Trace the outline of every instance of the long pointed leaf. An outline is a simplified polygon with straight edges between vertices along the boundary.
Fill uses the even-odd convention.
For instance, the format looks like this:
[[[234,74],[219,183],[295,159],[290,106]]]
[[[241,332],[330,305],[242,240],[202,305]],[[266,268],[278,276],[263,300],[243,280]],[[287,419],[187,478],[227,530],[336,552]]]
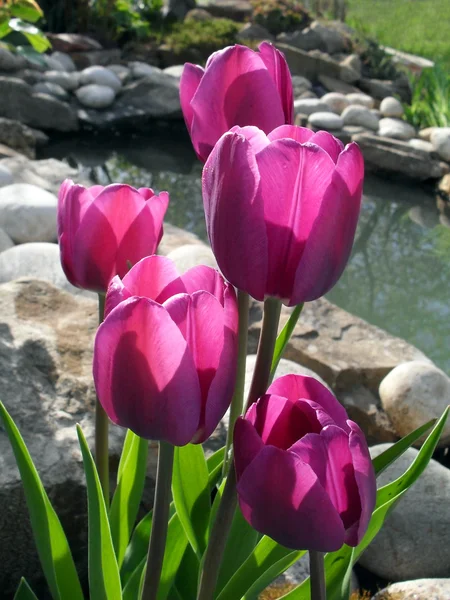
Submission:
[[[88,546],[89,580],[90,598],[97,600],[122,600],[121,586],[118,566],[114,550],[106,507],[96,467],[80,425],[77,425],[77,432],[81,449],[86,477],[88,500]]]
[[[169,523],[167,539],[162,570],[158,591],[157,600],[166,600],[174,582],[185,552],[189,544],[186,534],[178,516],[178,514],[174,514]]]
[[[36,596],[31,588],[25,579],[21,577],[21,580],[17,590],[14,596],[14,600],[38,600],[37,596]]]
[[[177,513],[184,528],[189,541],[197,555],[201,557],[206,547],[210,512],[210,495],[208,470],[204,455],[203,449],[200,445],[188,444],[187,446],[175,448],[172,488],[173,498]]]
[[[112,538],[119,568],[122,564],[139,509],[145,482],[148,451],[148,441],[141,438],[129,430],[126,437],[118,471],[118,481],[111,505],[109,515]]]
[[[24,441],[11,417],[2,403],[0,401],[0,417],[3,423],[15,456],[16,462],[21,476],[34,537],[42,568],[52,596],[54,600],[64,600],[69,597],[74,600],[82,600],[83,596],[80,584],[67,539],[58,517],[51,504]]]
[[[270,381],[272,381],[279,363],[282,357],[283,353],[301,314],[304,304],[300,304],[295,307],[286,323],[277,338],[272,361],[270,377]]]

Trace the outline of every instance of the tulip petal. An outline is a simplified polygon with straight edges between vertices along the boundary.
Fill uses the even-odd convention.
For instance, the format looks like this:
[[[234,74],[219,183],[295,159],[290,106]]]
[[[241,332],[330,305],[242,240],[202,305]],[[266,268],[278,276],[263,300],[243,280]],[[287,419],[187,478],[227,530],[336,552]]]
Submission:
[[[320,210],[323,197],[328,188],[334,169],[334,164],[328,154],[316,145],[303,144],[287,139],[280,139],[273,142],[260,152],[256,156],[261,179],[259,193],[263,204],[269,248],[269,264],[266,294],[276,296],[284,300],[290,301],[296,271],[315,220]]]
[[[358,545],[361,541],[365,534],[373,512],[376,502],[376,483],[374,471],[370,455],[365,438],[363,433],[357,424],[349,420],[348,424],[351,430],[349,441],[349,447],[352,457],[355,477],[359,492],[361,507],[361,514],[358,522],[347,532],[346,539],[346,544],[353,546]]]
[[[207,231],[211,245],[219,266],[226,279],[258,300],[264,300],[268,255],[266,228],[261,200],[257,193],[260,178],[254,154],[248,141],[241,135],[227,132],[219,141],[210,155],[203,170],[202,185]]]
[[[237,45],[217,53],[206,69],[195,94],[191,101],[191,107],[194,113],[191,130],[191,136],[197,153],[206,159],[219,137],[234,125],[254,125],[267,132],[284,123],[285,119],[282,103],[276,85],[259,54],[246,47]]]
[[[166,257],[156,255],[152,255],[143,258],[130,269],[123,279],[123,283],[131,295],[147,297],[161,304],[175,294],[186,293],[186,288],[177,270],[173,261]]]
[[[190,131],[194,114],[191,106],[191,102],[204,74],[204,71],[202,67],[189,63],[185,63],[182,75],[180,81],[180,101],[183,114],[187,129]]]
[[[262,130],[257,127],[253,126],[239,127],[241,126],[235,126],[230,129],[230,132],[237,133],[242,135],[248,140],[252,147],[254,153],[256,154],[268,145],[270,141],[267,135]]]
[[[314,135],[313,131],[307,128],[298,126],[290,125],[283,125],[276,128],[268,134],[268,140],[273,141],[280,139],[292,139],[302,144],[309,142]]]
[[[127,290],[119,276],[115,276],[110,282],[106,293],[104,310],[103,321],[115,307],[122,302],[134,295]]]
[[[147,199],[147,205],[153,218],[153,236],[156,241],[155,251],[161,240],[163,235],[163,220],[169,204],[169,194],[163,191],[158,194],[160,195],[154,195]],[[151,235],[150,230],[147,235],[147,236]]]
[[[331,134],[325,131],[318,131],[310,138],[309,142],[317,145],[326,151],[332,159],[336,164],[340,155],[344,149],[344,146],[342,142]]]
[[[196,430],[200,416],[201,402],[200,388],[194,363],[184,338],[166,310],[160,305],[151,300],[140,298],[131,298],[117,306],[98,329],[94,351],[94,379],[99,399],[109,418],[115,423],[131,429],[138,435],[147,439],[164,440],[176,445],[184,445],[191,440]]]
[[[190,269],[180,276],[180,278],[187,293],[192,294],[197,291],[202,290],[209,292],[214,296],[224,305],[224,293],[226,285],[222,276],[217,270],[211,267],[203,265],[199,265]]]
[[[264,42],[259,45],[260,56],[267,68],[277,86],[279,95],[282,100],[283,109],[286,123],[293,123],[294,118],[293,97],[292,77],[284,55],[271,44],[267,42]]]
[[[294,402],[300,399],[310,399],[318,404],[332,417],[334,421],[340,428],[349,433],[350,431],[347,421],[347,415],[345,410],[336,398],[326,387],[313,377],[290,374],[278,378],[272,383],[267,391],[267,394],[275,394],[286,398]]]
[[[333,425],[324,428],[319,434],[313,433],[307,435],[293,445],[290,450],[313,469],[335,508],[338,512],[346,529],[352,526],[359,519],[361,512],[361,503],[353,466],[352,455],[349,448],[349,435],[338,427]]]
[[[236,422],[234,427],[233,438],[234,457],[237,479],[239,480],[242,474],[251,462],[264,447],[264,443],[254,427],[247,418],[239,417]]]
[[[330,290],[340,277],[349,259],[352,247],[361,206],[363,174],[363,160],[358,146],[354,144],[349,146],[341,153],[329,187],[324,195],[320,211],[311,229],[302,258],[298,265],[290,305],[295,305],[301,302],[316,300]]]
[[[245,518],[256,530],[269,536],[279,543],[289,548],[300,549],[310,549],[325,552],[338,550],[344,542],[344,529],[342,521],[311,467],[292,453],[267,445],[253,460],[244,471],[237,485],[240,507]]]

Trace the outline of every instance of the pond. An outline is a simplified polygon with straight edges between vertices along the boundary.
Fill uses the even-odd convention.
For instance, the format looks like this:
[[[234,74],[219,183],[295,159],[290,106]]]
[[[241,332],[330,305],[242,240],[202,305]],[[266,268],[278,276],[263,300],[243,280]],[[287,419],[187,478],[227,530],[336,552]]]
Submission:
[[[449,299],[450,263],[450,229],[441,224],[432,194],[419,185],[403,184],[370,175],[365,180],[363,207],[351,259],[340,281],[327,296],[329,300],[348,311],[412,343],[450,374],[450,303]],[[125,182],[137,187],[148,187],[169,191],[171,200],[167,215],[168,221],[206,238],[201,195],[201,166],[191,148],[189,138],[184,131],[169,126],[165,129],[156,129],[143,137],[120,134],[107,138],[93,135],[75,138],[54,140],[42,150],[41,157],[65,158],[72,166],[82,166],[100,183]]]

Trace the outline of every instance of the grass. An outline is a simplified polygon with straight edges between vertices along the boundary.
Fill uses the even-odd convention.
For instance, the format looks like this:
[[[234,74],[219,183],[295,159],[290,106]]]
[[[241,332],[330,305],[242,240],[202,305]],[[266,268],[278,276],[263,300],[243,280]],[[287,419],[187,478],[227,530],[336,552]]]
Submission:
[[[450,12],[450,0],[347,0],[347,16],[346,20],[349,25],[377,39],[379,43],[434,60],[440,62],[446,70],[450,70],[450,47],[449,34]]]
[[[438,65],[431,69],[426,69],[422,73],[413,83],[413,92],[411,106],[405,106],[405,116],[410,123],[417,127],[450,127],[450,74]]]

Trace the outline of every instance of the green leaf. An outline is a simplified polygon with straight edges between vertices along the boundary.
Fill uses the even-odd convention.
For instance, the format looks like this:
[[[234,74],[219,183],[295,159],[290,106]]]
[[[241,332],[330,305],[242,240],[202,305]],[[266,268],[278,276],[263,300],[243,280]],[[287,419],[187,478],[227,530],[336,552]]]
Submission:
[[[277,577],[283,573],[306,553],[306,551],[301,551],[301,555],[297,552],[292,552],[288,555],[271,566],[254,582],[242,598],[242,600],[257,600],[261,592],[265,590]]]
[[[38,28],[31,24],[16,18],[14,18],[9,20],[9,27],[13,30],[24,35],[33,48],[38,52],[42,53],[51,48],[51,43],[47,38]]]
[[[123,600],[136,600],[139,596],[139,592],[143,573],[146,563],[147,558],[148,557],[144,556],[131,574],[126,584],[123,589]]]
[[[117,485],[110,508],[109,515],[111,534],[119,568],[122,564],[125,554],[136,520],[141,500],[145,482],[148,451],[148,441],[141,438],[129,430],[126,436],[118,470]]]
[[[191,546],[188,544],[176,576],[175,583],[172,589],[176,588],[179,596],[182,600],[191,600],[197,596],[197,587],[199,578],[200,562]]]
[[[186,550],[189,544],[186,534],[178,516],[178,514],[174,514],[169,523],[164,559],[159,588],[158,589],[157,600],[166,600],[174,582],[179,568]]]
[[[22,577],[19,585],[14,597],[14,600],[38,600],[37,596],[34,593],[31,588],[28,584],[26,580]]]
[[[42,10],[37,3],[32,0],[15,0],[9,7],[11,15],[18,18],[26,21],[35,22],[44,16]]]
[[[209,474],[209,482],[210,490],[216,485],[221,475],[223,462],[225,454],[225,447],[222,447],[213,454],[207,459],[207,466]]]
[[[208,470],[203,451],[202,445],[189,444],[183,447],[175,447],[172,487],[173,498],[176,510],[191,545],[200,559],[206,547],[210,512],[210,495]]]
[[[300,304],[295,307],[286,323],[277,338],[272,361],[270,377],[270,381],[272,381],[283,353],[288,342],[296,325],[303,308],[303,304]]]
[[[17,54],[25,57],[29,61],[33,63],[42,67],[46,67],[46,62],[42,54],[38,52],[31,46],[25,45],[27,46],[19,46],[15,47],[16,52]]]
[[[88,552],[90,597],[96,600],[121,600],[122,596],[119,571],[112,541],[108,517],[104,498],[95,464],[80,426],[77,424],[77,432],[81,449],[86,478],[88,501]]]
[[[12,447],[20,474],[23,486],[35,542],[43,571],[53,599],[58,600],[64,600],[69,597],[74,600],[84,600],[80,584],[67,539],[58,517],[51,504],[22,437],[4,405],[0,401],[0,416]]]
[[[267,536],[264,535],[254,550],[242,565],[230,579],[227,584],[218,595],[217,600],[234,600],[244,598],[254,584],[264,576],[266,572],[278,563],[283,567],[282,571],[278,572],[277,568],[271,570],[270,573],[271,580],[297,561],[303,555],[305,551],[294,551],[282,546]]]
[[[0,39],[11,33],[12,29],[9,26],[8,21],[2,21],[4,22],[0,22]]]

